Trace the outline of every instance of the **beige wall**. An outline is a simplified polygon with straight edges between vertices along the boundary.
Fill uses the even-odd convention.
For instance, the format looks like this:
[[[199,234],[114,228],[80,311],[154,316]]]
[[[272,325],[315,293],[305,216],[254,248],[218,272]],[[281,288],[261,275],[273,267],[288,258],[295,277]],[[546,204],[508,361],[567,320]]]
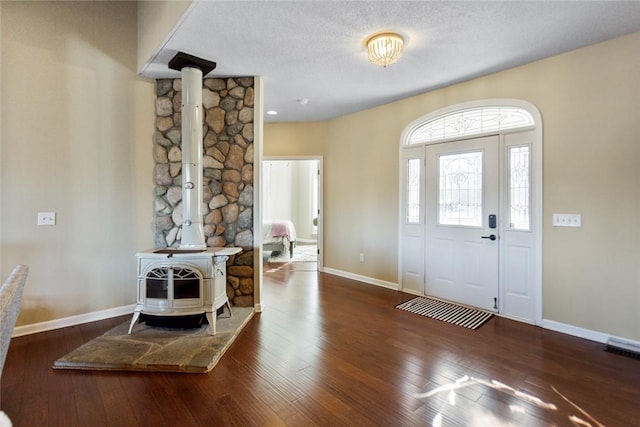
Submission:
[[[325,167],[324,207],[325,217],[324,229],[325,267],[397,283],[398,201],[398,150],[400,134],[405,126],[422,115],[453,104],[488,98],[516,98],[532,102],[542,112],[544,129],[544,173],[543,318],[557,322],[636,340],[640,339],[640,171],[640,155],[640,33],[631,35],[509,70],[326,122],[266,125],[264,152],[282,155],[323,154]],[[551,227],[551,213],[582,213],[583,227],[576,229]],[[305,135],[318,133],[325,139],[309,149],[301,142]],[[365,263],[357,261],[360,252],[365,252]]]
[[[6,277],[17,262],[29,265],[30,271],[18,325],[31,324],[135,303],[135,251],[153,246],[152,221],[152,160],[151,151],[154,117],[153,83],[139,78],[136,72],[136,2],[2,2],[2,82],[1,197],[2,277]],[[58,217],[56,226],[37,227],[37,211],[56,211]]]
[[[184,14],[192,4],[192,0],[143,0],[137,2],[138,32],[137,69],[142,70],[145,66],[153,57],[166,39],[172,32],[175,27],[181,20]]]

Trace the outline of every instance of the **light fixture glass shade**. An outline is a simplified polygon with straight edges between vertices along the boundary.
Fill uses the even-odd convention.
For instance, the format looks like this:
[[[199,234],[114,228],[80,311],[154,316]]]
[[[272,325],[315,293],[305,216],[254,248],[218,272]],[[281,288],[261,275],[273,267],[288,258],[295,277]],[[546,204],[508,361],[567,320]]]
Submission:
[[[398,61],[402,54],[403,50],[403,39],[400,35],[393,33],[382,33],[373,36],[366,42],[369,61],[374,64],[385,67]]]

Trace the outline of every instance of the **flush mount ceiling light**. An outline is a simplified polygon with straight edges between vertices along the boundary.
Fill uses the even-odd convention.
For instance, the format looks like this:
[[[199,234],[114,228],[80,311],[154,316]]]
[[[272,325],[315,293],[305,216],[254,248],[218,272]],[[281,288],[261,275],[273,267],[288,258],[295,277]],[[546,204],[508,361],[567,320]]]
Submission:
[[[385,67],[398,61],[402,54],[404,41],[402,37],[395,33],[380,33],[382,34],[377,34],[368,39],[366,43],[369,61],[374,64]]]

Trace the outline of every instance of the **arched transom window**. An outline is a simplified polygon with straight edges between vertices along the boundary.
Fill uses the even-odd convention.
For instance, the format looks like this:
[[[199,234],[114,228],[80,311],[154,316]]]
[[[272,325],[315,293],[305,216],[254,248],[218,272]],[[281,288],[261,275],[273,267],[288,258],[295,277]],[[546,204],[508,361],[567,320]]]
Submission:
[[[498,132],[510,129],[529,127],[536,125],[532,116],[526,109],[515,106],[480,106],[456,111],[441,115],[414,127],[409,134],[406,143],[410,145],[457,138],[461,138],[494,132]]]

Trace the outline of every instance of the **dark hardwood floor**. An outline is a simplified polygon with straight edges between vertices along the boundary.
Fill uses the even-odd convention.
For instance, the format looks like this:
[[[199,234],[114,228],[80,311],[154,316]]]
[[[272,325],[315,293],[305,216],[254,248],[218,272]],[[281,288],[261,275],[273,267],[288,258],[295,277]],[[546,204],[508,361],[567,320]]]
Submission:
[[[621,426],[640,425],[640,360],[606,352],[603,345],[497,317],[473,331],[395,309],[394,305],[409,299],[409,295],[321,273],[283,269],[266,274],[264,287],[265,311],[255,316],[210,374],[175,374],[63,371],[50,369],[55,359],[123,321],[130,321],[128,316],[13,339],[2,376],[1,406],[17,426],[340,426],[476,426],[577,426],[596,425]]]

